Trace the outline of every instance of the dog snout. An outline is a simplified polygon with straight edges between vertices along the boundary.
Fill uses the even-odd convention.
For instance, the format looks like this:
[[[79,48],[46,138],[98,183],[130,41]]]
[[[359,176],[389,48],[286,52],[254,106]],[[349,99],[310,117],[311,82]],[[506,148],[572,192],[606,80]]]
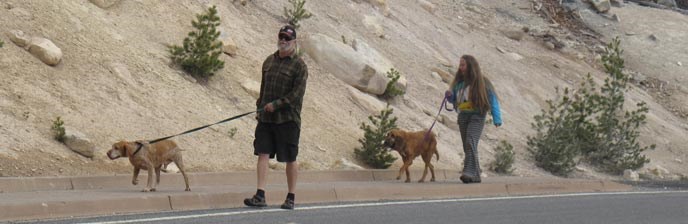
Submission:
[[[122,156],[120,154],[119,156],[119,151],[114,149],[113,149],[111,150],[110,150],[106,153],[109,159],[114,160]]]

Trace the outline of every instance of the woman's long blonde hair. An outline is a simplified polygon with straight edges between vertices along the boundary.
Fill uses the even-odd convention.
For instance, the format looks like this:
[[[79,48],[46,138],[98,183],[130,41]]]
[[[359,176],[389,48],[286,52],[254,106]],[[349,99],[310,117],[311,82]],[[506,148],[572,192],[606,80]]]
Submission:
[[[490,104],[487,91],[489,90],[494,92],[492,84],[482,73],[478,62],[472,55],[463,55],[461,58],[466,62],[466,72],[462,73],[458,68],[455,77],[450,85],[450,89],[453,89],[456,84],[460,82],[465,82],[464,86],[470,86],[469,100],[471,101],[475,108],[479,109],[480,113],[484,115],[490,110]]]

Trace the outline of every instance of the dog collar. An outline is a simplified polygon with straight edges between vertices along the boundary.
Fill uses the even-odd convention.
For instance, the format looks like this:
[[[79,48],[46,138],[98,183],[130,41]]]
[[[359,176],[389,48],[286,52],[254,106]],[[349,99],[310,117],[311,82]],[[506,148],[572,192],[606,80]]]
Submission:
[[[143,144],[139,142],[136,142],[136,143],[138,146],[134,153],[131,155],[133,156],[137,154],[140,150],[142,148]]]

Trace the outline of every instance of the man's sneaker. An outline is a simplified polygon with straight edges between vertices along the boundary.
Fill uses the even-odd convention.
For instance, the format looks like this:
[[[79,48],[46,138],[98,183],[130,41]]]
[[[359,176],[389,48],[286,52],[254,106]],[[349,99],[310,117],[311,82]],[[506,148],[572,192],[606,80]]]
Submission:
[[[294,208],[294,201],[290,199],[286,199],[284,203],[281,206],[282,209],[286,209],[293,210]]]
[[[244,204],[247,206],[256,207],[266,207],[267,205],[265,200],[266,199],[257,195],[255,195],[251,198],[247,198],[244,200]]]

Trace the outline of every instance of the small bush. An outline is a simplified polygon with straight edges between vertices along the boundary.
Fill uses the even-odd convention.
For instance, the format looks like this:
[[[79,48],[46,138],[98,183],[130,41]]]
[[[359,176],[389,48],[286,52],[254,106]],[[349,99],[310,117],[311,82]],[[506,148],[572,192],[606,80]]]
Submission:
[[[299,22],[312,16],[312,14],[303,8],[306,2],[305,0],[289,0],[289,3],[291,3],[292,9],[288,9],[284,6],[284,15],[288,23],[293,26],[297,29],[300,27]]]
[[[230,137],[230,138],[234,138],[235,134],[236,134],[238,129],[235,127],[231,128],[228,132],[228,133]]]
[[[381,111],[379,115],[369,116],[368,118],[373,125],[372,126],[362,122],[360,128],[364,130],[364,138],[358,141],[363,145],[359,148],[355,148],[354,152],[358,159],[370,166],[377,169],[386,169],[396,160],[384,146],[383,143],[386,136],[390,130],[396,128],[396,117],[391,117],[394,109],[387,107]]]
[[[528,149],[534,156],[536,165],[557,175],[567,176],[581,159],[588,163],[609,173],[619,174],[626,169],[639,169],[650,160],[640,153],[648,149],[654,149],[655,145],[641,147],[637,140],[640,125],[644,124],[649,109],[644,102],[637,103],[637,110],[631,111],[624,111],[624,95],[629,77],[621,72],[624,67],[624,62],[621,56],[622,51],[619,47],[620,41],[616,38],[607,46],[606,53],[602,58],[606,71],[611,77],[606,78],[601,90],[596,92],[594,83],[589,74],[578,90],[570,93],[568,89],[564,89],[564,95],[547,101],[548,111],[542,110],[542,114],[536,116],[533,124],[536,134],[528,137]]]
[[[64,142],[65,134],[64,121],[61,120],[61,117],[58,116],[53,122],[53,124],[51,128],[54,133],[54,139],[60,142]]]
[[[506,141],[502,140],[495,150],[496,151],[495,160],[491,165],[491,169],[497,173],[506,174],[511,174],[513,171],[512,165],[514,164],[515,158],[515,154],[513,150],[513,146]]]
[[[218,40],[220,33],[217,28],[220,24],[220,19],[217,15],[217,11],[215,5],[207,10],[204,14],[200,14],[196,16],[196,20],[192,21],[192,25],[196,30],[188,33],[188,37],[184,38],[183,46],[173,45],[168,47],[168,51],[171,55],[170,57],[174,64],[180,65],[183,69],[194,77],[206,80],[216,72],[224,67],[224,62],[218,58],[222,52],[222,42]]]
[[[385,99],[390,99],[395,97],[401,95],[405,94],[405,92],[397,87],[396,85],[400,77],[400,73],[396,70],[392,67],[387,73],[387,77],[391,80],[387,83],[385,91],[382,95],[381,97]]]
[[[1,49],[4,45],[4,43],[1,39],[0,41],[0,47]]]

